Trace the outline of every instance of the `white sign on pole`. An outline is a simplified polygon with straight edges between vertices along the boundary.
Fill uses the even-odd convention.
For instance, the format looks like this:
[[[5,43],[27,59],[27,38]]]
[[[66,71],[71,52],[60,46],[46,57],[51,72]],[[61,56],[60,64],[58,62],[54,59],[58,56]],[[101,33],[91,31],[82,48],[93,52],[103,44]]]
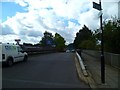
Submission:
[[[98,17],[99,17],[103,14],[102,10],[98,13]]]
[[[118,19],[120,19],[120,0],[118,3]]]

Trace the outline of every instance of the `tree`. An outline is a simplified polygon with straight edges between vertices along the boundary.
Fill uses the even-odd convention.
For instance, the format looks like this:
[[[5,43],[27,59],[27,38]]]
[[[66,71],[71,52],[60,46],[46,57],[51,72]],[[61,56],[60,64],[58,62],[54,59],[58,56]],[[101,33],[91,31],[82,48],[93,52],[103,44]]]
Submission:
[[[91,30],[90,31],[88,27],[84,25],[84,27],[83,28],[79,30],[80,31],[76,33],[76,38],[75,36],[74,44],[76,48],[81,48],[81,45],[83,49],[83,45],[80,44],[88,44],[84,42],[84,41],[88,40],[92,42],[92,43],[96,43],[96,40],[94,39],[92,31]],[[86,48],[85,46],[84,48]]]
[[[120,53],[120,47],[119,49],[120,45],[120,20],[115,19],[113,20],[109,20],[105,22],[104,23],[104,28],[103,26],[104,32],[104,37],[103,35],[104,41],[104,50],[108,52],[116,53]],[[101,41],[100,36],[101,36],[101,32],[95,32],[97,33],[96,36],[99,41]]]
[[[71,50],[75,49],[74,48],[74,44],[73,43],[69,43],[71,44],[67,45],[66,49]]]
[[[96,48],[96,44],[91,40],[84,40],[79,46],[79,48],[86,49],[95,49]]]
[[[54,38],[52,34],[52,33],[45,31],[44,36],[43,36],[41,41],[40,42],[42,46],[50,46],[54,44]]]
[[[104,38],[105,50],[111,52],[116,53],[120,53],[120,23],[117,19],[117,21],[113,21],[109,20],[106,24],[105,22],[104,29]]]
[[[45,31],[44,36],[43,35],[41,42],[40,40],[40,44],[44,47],[45,46],[50,46],[55,48],[59,51],[63,51],[65,48],[66,47],[64,38],[63,38],[60,34],[56,33],[54,38],[52,34],[52,33]]]
[[[63,51],[65,47],[65,40],[64,39],[60,34],[56,33],[54,38],[55,46],[56,44],[56,49],[59,51]]]

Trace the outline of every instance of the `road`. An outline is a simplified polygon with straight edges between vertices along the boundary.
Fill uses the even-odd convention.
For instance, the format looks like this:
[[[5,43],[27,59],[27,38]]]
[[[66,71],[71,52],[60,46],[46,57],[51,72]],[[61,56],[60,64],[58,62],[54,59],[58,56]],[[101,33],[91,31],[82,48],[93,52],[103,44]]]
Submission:
[[[2,84],[3,88],[88,88],[90,87],[83,82],[79,80],[77,75],[76,68],[74,60],[73,53],[52,53],[50,54],[44,54],[29,56],[28,61],[26,62],[22,62],[14,64],[12,67],[3,67],[2,72]]]

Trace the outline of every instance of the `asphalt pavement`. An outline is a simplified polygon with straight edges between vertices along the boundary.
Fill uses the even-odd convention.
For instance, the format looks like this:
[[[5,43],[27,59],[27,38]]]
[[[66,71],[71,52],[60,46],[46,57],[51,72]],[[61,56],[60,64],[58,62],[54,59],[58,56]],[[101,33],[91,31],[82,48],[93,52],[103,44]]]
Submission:
[[[76,68],[74,60],[74,56],[73,53],[53,53],[49,54],[45,54],[35,55],[29,56],[28,61],[26,62],[20,62],[15,64],[11,67],[3,67],[2,70],[2,88],[90,88],[89,85],[85,84],[84,82],[79,80],[77,75]]]

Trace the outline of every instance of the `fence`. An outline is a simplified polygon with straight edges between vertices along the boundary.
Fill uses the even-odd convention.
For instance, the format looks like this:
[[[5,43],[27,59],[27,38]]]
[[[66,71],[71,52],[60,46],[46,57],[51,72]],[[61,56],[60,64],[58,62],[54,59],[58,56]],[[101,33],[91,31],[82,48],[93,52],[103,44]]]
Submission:
[[[38,54],[45,53],[49,53],[56,52],[56,49],[53,47],[45,46],[47,47],[42,47],[28,46],[21,46],[23,50],[24,51],[28,53],[29,55]]]
[[[116,54],[112,53],[104,52],[105,62],[107,64],[117,68],[120,69],[120,54]],[[101,52],[99,51],[87,50],[83,50],[82,52],[94,57],[95,58],[97,59],[95,60],[100,60]]]

